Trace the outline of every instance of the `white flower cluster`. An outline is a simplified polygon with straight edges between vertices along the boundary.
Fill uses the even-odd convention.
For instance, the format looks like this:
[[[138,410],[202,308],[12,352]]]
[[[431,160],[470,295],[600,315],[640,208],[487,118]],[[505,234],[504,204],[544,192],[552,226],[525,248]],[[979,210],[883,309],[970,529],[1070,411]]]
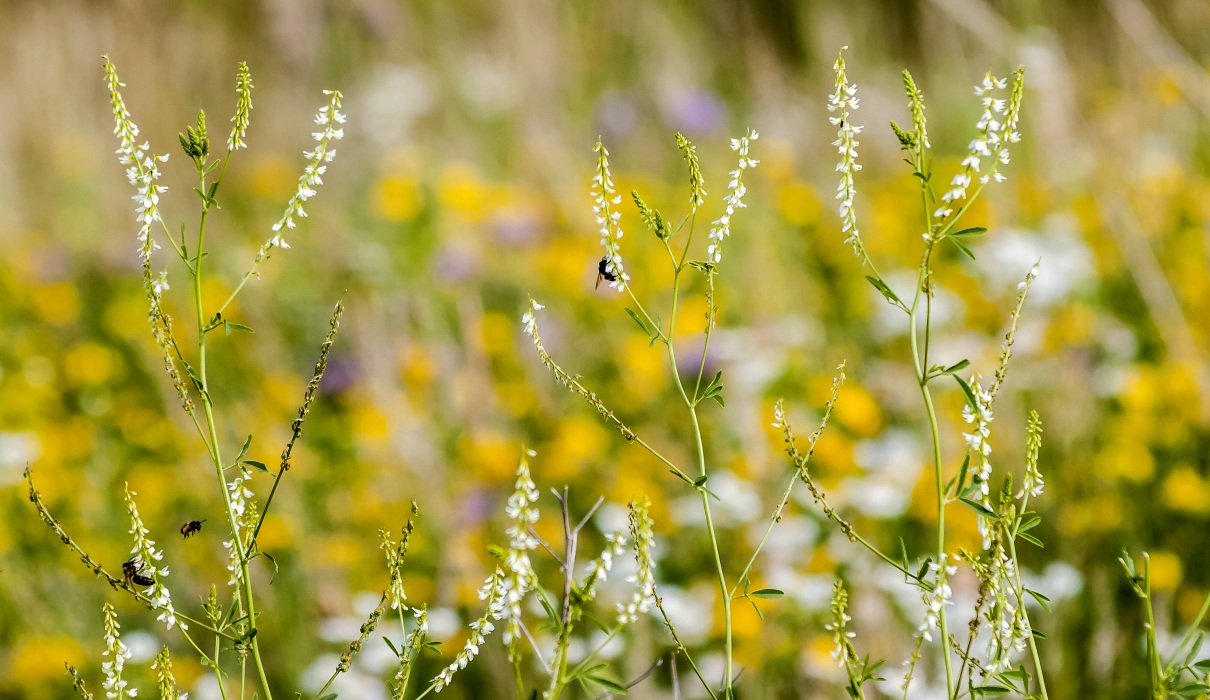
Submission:
[[[637,621],[639,615],[648,612],[656,605],[654,571],[655,563],[652,551],[655,547],[653,533],[653,521],[649,515],[650,502],[645,496],[629,503],[629,526],[638,570],[635,575],[628,577],[627,581],[635,585],[631,600],[627,603],[618,605],[618,622],[624,624]]]
[[[514,493],[509,497],[506,507],[506,513],[514,522],[506,531],[511,541],[504,560],[504,575],[501,579],[499,595],[502,601],[502,608],[495,617],[504,621],[503,643],[511,646],[521,635],[521,602],[537,583],[528,552],[539,546],[539,541],[528,531],[539,519],[539,512],[534,505],[540,496],[531,477],[526,456],[534,456],[534,451],[527,451],[518,462]]]
[[[308,161],[300,178],[297,191],[290,199],[282,217],[271,229],[276,233],[261,248],[255,260],[258,262],[268,256],[273,248],[289,248],[281,234],[283,228],[292,229],[296,227],[294,218],[307,216],[302,204],[317,193],[314,188],[323,183],[322,176],[326,171],[327,163],[333,160],[336,153],[335,149],[330,147],[332,142],[343,138],[344,130],[336,125],[345,123],[346,117],[340,111],[342,94],[335,90],[325,90],[323,94],[331,96],[329,104],[321,107],[315,118],[315,123],[323,129],[311,135],[318,144],[313,151],[305,151],[303,155]]]
[[[613,278],[608,285],[620,292],[624,290],[630,277],[625,273],[620,252],[620,240],[624,235],[619,223],[622,214],[611,207],[620,204],[622,196],[615,194],[615,187],[610,174],[608,163],[608,151],[599,139],[594,148],[598,156],[597,173],[593,178],[591,192],[594,199],[593,211],[596,222],[600,226],[601,243],[605,249],[606,270]]]
[[[106,692],[106,698],[132,698],[137,696],[138,692],[137,688],[130,688],[128,682],[121,677],[125,661],[132,657],[132,653],[120,639],[120,626],[117,620],[115,608],[109,603],[105,603],[103,608],[104,616],[104,639],[106,648],[102,655],[111,657],[111,660],[102,662],[102,669],[106,679],[102,685]]]
[[[435,691],[439,692],[451,682],[453,675],[471,662],[488,636],[496,629],[491,620],[503,620],[505,628],[501,638],[510,649],[510,660],[514,652],[513,645],[521,637],[521,601],[538,584],[527,552],[539,546],[539,541],[527,531],[538,520],[539,514],[534,504],[540,496],[531,477],[526,457],[535,455],[534,451],[527,451],[519,461],[514,492],[507,501],[506,512],[514,522],[506,531],[510,538],[509,548],[505,554],[503,566],[499,566],[478,591],[479,599],[487,602],[487,609],[483,616],[470,624],[470,634],[462,649],[451,664],[440,672],[433,682]]]
[[[952,595],[952,589],[948,582],[949,577],[957,573],[957,565],[945,565],[948,558],[948,554],[942,553],[939,561],[929,561],[929,572],[935,575],[933,590],[922,593],[922,597],[926,610],[925,620],[918,626],[918,632],[925,641],[932,642],[932,631],[938,629],[941,612],[946,605],[953,606]]]
[[[138,143],[139,128],[132,121],[119,90],[126,85],[118,80],[115,66],[106,59],[105,66],[105,77],[110,93],[112,109],[115,121],[114,133],[119,137],[120,145],[116,152],[122,165],[127,166],[126,173],[129,183],[138,191],[132,198],[136,203],[136,220],[141,224],[138,236],[140,259],[149,265],[152,252],[159,248],[150,234],[153,223],[161,221],[158,205],[160,195],[167,191],[167,187],[154,184],[161,177],[156,162],[165,162],[170,155],[154,156],[149,154],[150,147],[149,142]]]
[[[842,232],[846,234],[845,242],[852,246],[855,254],[862,256],[863,247],[857,225],[854,203],[856,192],[854,174],[863,167],[856,162],[859,142],[856,137],[864,128],[851,123],[850,110],[858,110],[857,85],[848,83],[843,56],[843,47],[834,65],[836,77],[836,91],[829,97],[828,110],[839,114],[828,118],[831,124],[838,127],[837,138],[832,144],[837,147],[840,160],[835,169],[841,174],[836,197],[841,202],[839,212],[842,222]]]
[[[1020,603],[1020,592],[1015,584],[1015,567],[1012,559],[1005,550],[1002,541],[997,541],[994,551],[990,552],[988,573],[986,581],[990,603],[985,618],[990,634],[986,648],[986,657],[990,674],[1011,668],[1014,654],[1023,652],[1032,633],[1028,619]]]
[[[606,580],[615,559],[623,554],[626,541],[624,534],[619,532],[605,534],[606,545],[600,555],[586,566],[587,576],[582,588],[584,602],[590,601],[595,598],[597,584]]]
[[[739,153],[738,166],[728,174],[731,179],[728,185],[728,192],[724,199],[726,206],[724,214],[713,223],[709,236],[711,242],[707,249],[707,260],[716,264],[721,261],[721,244],[723,239],[730,235],[731,218],[737,209],[746,207],[742,200],[747,191],[743,181],[743,174],[746,169],[755,167],[760,161],[748,157],[751,142],[759,139],[759,133],[749,128],[745,136],[731,140],[731,149]]]
[[[188,629],[188,625],[183,621],[178,621],[172,601],[170,592],[161,579],[169,575],[169,570],[167,566],[157,568],[155,562],[163,561],[163,552],[155,548],[155,542],[148,537],[149,532],[142,523],[134,498],[137,493],[130,490],[128,483],[125,487],[124,498],[131,524],[129,533],[134,535],[135,545],[130,551],[136,566],[146,566],[140,573],[155,579],[149,594],[149,602],[157,610],[161,611],[157,620],[165,623],[170,631],[178,623],[183,630]]]
[[[942,195],[942,204],[933,214],[938,218],[943,219],[951,215],[956,201],[967,199],[967,191],[977,173],[980,184],[986,184],[991,181],[1002,182],[1007,178],[998,170],[1000,164],[1006,164],[1010,161],[1009,144],[1019,142],[1021,137],[1016,130],[1019,119],[1023,74],[1019,69],[1014,75],[1009,98],[997,97],[995,92],[1009,87],[1008,80],[987,74],[981,84],[974,87],[975,96],[980,97],[983,108],[980,118],[976,124],[977,134],[968,147],[968,153],[961,164],[964,169],[951,180],[950,189]],[[991,160],[986,172],[982,171],[984,157]]]
[[[991,407],[992,395],[981,388],[979,377],[976,373],[971,377],[969,385],[975,398],[977,409],[971,407],[969,402],[964,405],[962,415],[965,422],[974,426],[972,432],[962,434],[972,454],[971,461],[972,481],[980,487],[981,501],[984,506],[991,508],[989,483],[992,468],[989,458],[992,449],[989,441],[990,427],[993,417]],[[978,520],[978,526],[983,538],[983,549],[990,547],[990,524],[981,516]]]
[[[250,474],[241,467],[240,472],[227,486],[230,508],[234,516],[236,531],[233,535],[233,539],[222,542],[223,547],[228,550],[229,561],[227,568],[231,575],[227,585],[236,586],[242,579],[241,554],[238,543],[244,538],[237,536],[243,532],[242,518],[246,510],[247,499],[251,498],[254,494],[245,484],[250,478]]]
[[[488,601],[488,609],[484,616],[470,623],[469,627],[471,632],[462,649],[451,664],[442,670],[433,680],[434,690],[439,692],[449,685],[455,673],[463,669],[477,656],[482,645],[495,628],[489,618],[502,614],[503,603],[498,592],[502,589],[503,571],[498,567],[496,572],[486,580],[484,585],[479,591],[479,599]]]

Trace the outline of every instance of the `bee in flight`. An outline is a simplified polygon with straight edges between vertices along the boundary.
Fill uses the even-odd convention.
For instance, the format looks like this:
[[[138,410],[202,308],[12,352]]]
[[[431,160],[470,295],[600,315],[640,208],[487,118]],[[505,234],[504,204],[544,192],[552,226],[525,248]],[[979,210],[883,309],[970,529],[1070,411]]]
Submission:
[[[204,518],[203,520],[191,520],[184,524],[179,530],[185,539],[200,531],[202,527],[202,523],[207,522]]]
[[[144,568],[144,563],[137,557],[123,563],[122,567],[125,580],[127,584],[132,584],[145,587],[155,585],[154,578],[141,574]]]
[[[598,273],[595,288],[599,288],[599,285],[602,279],[608,280],[610,282],[614,282],[617,278],[615,274],[609,270],[609,257],[602,257],[598,264]]]

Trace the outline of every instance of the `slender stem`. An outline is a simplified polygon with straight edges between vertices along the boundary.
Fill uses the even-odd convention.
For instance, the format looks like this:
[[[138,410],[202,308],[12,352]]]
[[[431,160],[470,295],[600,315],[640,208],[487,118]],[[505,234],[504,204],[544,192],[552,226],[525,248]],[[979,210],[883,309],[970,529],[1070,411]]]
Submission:
[[[198,228],[198,242],[193,270],[194,286],[194,299],[198,332],[198,380],[201,385],[201,396],[209,439],[210,452],[222,494],[235,549],[239,562],[242,593],[239,597],[241,615],[246,614],[248,629],[251,635],[250,646],[258,677],[266,700],[272,700],[272,694],[259,651],[259,645],[256,635],[256,615],[247,558],[240,533],[237,517],[232,507],[224,473],[220,447],[207,375],[206,338],[206,321],[203,308],[202,289],[204,250],[206,222],[210,208],[210,200],[205,200]],[[206,192],[205,174],[200,172],[201,191]]]
[[[665,625],[677,646],[677,651],[685,656],[695,674],[709,695],[712,700],[717,700],[717,697],[693,660],[687,649],[680,639],[663,605],[662,598],[656,596],[656,606],[663,618]],[[677,679],[674,673],[672,680],[675,688]]]
[[[1039,653],[1037,647],[1035,636],[1031,633],[1028,637],[1028,643],[1038,679],[1042,700],[1049,700]],[[1015,546],[1015,537],[1008,537],[1008,542],[1010,555],[1014,565],[1014,574],[1017,591],[1023,591],[1023,585],[1020,572],[1020,567]],[[1020,612],[1028,618],[1028,614],[1025,610],[1024,601],[1019,600]],[[1032,630],[1032,623],[1029,628]]]

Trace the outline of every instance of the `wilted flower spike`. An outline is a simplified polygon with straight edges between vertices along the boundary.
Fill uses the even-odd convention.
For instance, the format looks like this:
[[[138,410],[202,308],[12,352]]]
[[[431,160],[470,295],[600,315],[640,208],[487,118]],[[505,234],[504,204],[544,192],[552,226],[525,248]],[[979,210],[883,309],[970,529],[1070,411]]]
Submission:
[[[304,151],[304,157],[309,161],[298,181],[298,189],[289,201],[282,217],[271,227],[275,234],[260,248],[253,265],[268,257],[274,248],[290,248],[282,236],[283,229],[296,228],[295,217],[306,218],[303,202],[316,194],[315,187],[322,184],[322,176],[326,171],[326,163],[331,162],[337,152],[331,146],[332,142],[343,138],[344,131],[336,125],[345,123],[345,115],[340,112],[342,95],[337,90],[325,90],[324,94],[330,97],[329,103],[319,109],[314,122],[324,129],[312,134],[317,144],[313,151]]]
[[[742,200],[747,191],[743,179],[744,171],[757,165],[760,161],[749,158],[750,142],[759,139],[759,133],[749,128],[745,136],[731,140],[731,148],[740,154],[737,167],[729,173],[731,179],[728,185],[728,192],[724,199],[726,206],[724,213],[720,218],[714,221],[709,234],[710,242],[707,248],[707,261],[716,264],[721,262],[721,246],[723,239],[731,234],[731,218],[738,209],[747,207]]]
[[[834,65],[836,90],[829,99],[828,111],[838,114],[828,119],[832,125],[838,127],[837,138],[831,145],[836,145],[840,160],[835,170],[841,174],[836,197],[841,202],[839,212],[842,222],[842,232],[846,234],[845,242],[851,245],[855,254],[864,261],[867,257],[857,224],[854,203],[856,192],[854,174],[862,168],[857,162],[859,140],[855,139],[864,127],[852,124],[851,111],[858,109],[857,85],[848,83],[843,55],[847,46],[842,48]]]
[[[234,151],[242,148],[246,148],[246,144],[243,140],[250,122],[250,111],[252,107],[250,94],[253,87],[247,63],[241,61],[238,68],[236,89],[237,95],[237,103],[236,112],[232,119],[233,127],[227,143],[229,151]]]
[[[601,243],[605,250],[605,269],[612,278],[608,286],[620,292],[624,291],[630,278],[625,272],[620,251],[620,240],[624,235],[619,223],[622,214],[612,208],[621,202],[610,175],[608,160],[608,151],[599,139],[593,149],[597,154],[597,172],[593,179],[591,191],[594,202],[593,210],[601,238]]]

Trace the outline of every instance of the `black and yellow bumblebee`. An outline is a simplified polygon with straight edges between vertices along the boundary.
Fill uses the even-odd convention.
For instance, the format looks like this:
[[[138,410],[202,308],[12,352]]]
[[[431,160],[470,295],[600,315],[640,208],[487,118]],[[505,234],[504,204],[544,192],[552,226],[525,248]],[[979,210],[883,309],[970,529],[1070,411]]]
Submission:
[[[200,531],[202,527],[202,523],[207,522],[204,518],[203,520],[191,520],[184,524],[179,530],[185,539]]]
[[[145,564],[137,557],[123,563],[122,567],[125,580],[127,584],[132,584],[145,587],[155,585],[155,579],[142,574]]]
[[[616,281],[617,278],[615,274],[609,270],[609,257],[602,257],[598,264],[598,274],[595,287],[593,288],[599,288],[599,285],[602,279],[612,282]]]

